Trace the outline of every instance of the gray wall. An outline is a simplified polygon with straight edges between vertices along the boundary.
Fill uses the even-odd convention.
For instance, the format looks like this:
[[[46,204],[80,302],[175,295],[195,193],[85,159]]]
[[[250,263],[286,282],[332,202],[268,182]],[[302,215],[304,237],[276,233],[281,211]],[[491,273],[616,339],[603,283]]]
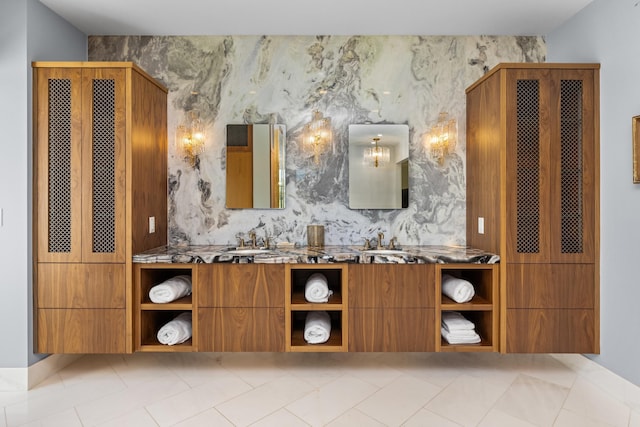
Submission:
[[[637,304],[640,299],[640,281],[637,271],[640,235],[638,220],[640,209],[640,185],[632,185],[632,164],[631,117],[640,114],[640,60],[637,43],[640,38],[640,9],[637,0],[596,0],[547,38],[548,60],[558,62],[601,62],[601,153],[601,354],[594,357],[595,361],[633,382],[640,385],[640,370],[637,365],[640,358],[640,340],[638,330],[640,315]]]
[[[31,238],[32,199],[31,88],[31,60],[87,60],[87,37],[36,0],[1,0],[0,7],[0,90],[3,100],[0,104],[0,121],[3,131],[3,141],[0,150],[0,206],[3,210],[3,224],[0,228],[0,292],[0,324],[4,325],[0,358],[0,368],[18,368],[25,367],[41,359],[42,355],[33,355],[32,252]]]

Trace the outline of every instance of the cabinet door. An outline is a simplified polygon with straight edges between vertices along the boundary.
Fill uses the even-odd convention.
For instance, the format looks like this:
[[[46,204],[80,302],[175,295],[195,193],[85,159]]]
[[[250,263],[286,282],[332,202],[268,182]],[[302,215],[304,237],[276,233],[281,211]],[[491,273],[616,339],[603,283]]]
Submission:
[[[513,262],[595,262],[595,219],[597,211],[596,137],[598,118],[596,101],[596,72],[591,70],[538,69],[512,69],[507,74],[506,167],[507,256]]]
[[[595,72],[591,70],[553,70],[551,74],[551,117],[551,134],[550,157],[553,161],[548,182],[550,186],[550,258],[552,262],[595,262],[595,217],[598,209],[596,193],[598,187],[596,169],[596,135],[598,124],[597,106],[595,102]]]
[[[36,177],[35,196],[37,207],[35,214],[37,241],[37,257],[40,262],[78,262],[82,261],[81,216],[81,178],[82,134],[81,71],[77,69],[38,68],[34,70],[34,90],[35,132],[36,144],[34,164]]]
[[[125,137],[125,71],[105,69],[39,68],[35,70],[36,83],[35,98],[37,141],[36,155],[38,260],[42,262],[125,262]]]
[[[82,69],[82,209],[83,220],[82,233],[83,238],[82,251],[83,262],[125,262],[125,213],[126,169],[125,158],[126,136],[125,119],[126,115],[125,100],[126,88],[125,71],[121,69]]]

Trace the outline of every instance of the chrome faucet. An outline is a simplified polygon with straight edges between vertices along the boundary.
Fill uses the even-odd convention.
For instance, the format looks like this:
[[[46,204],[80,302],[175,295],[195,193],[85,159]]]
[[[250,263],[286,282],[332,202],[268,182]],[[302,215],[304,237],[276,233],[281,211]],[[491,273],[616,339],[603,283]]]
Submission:
[[[384,237],[384,233],[380,232],[378,232],[378,238],[377,245],[377,249],[382,249],[384,248],[383,241]]]

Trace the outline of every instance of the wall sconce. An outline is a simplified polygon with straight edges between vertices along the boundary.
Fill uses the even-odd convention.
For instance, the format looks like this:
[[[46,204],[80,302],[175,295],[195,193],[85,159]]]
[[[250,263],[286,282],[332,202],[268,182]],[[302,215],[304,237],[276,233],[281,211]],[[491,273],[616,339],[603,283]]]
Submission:
[[[177,152],[192,166],[195,166],[197,156],[204,151],[205,143],[205,133],[204,124],[200,118],[200,114],[198,109],[193,108],[185,112],[183,119],[176,129],[175,143]],[[192,92],[191,96],[197,96],[197,92]]]
[[[455,118],[450,118],[447,112],[441,112],[436,123],[432,125],[427,135],[426,144],[429,147],[424,147],[429,150],[431,158],[437,161],[439,165],[443,165],[445,158],[455,150],[457,139],[457,122]]]
[[[304,126],[303,135],[303,140],[313,153],[315,163],[319,165],[319,157],[322,152],[324,152],[331,143],[331,119],[327,117],[323,117],[319,111],[315,110],[314,109],[311,122]]]
[[[380,137],[373,137],[372,143],[376,146],[368,148],[364,150],[364,159],[365,163],[372,167],[376,167],[383,166],[387,165],[390,161],[390,149],[386,147],[379,146]]]

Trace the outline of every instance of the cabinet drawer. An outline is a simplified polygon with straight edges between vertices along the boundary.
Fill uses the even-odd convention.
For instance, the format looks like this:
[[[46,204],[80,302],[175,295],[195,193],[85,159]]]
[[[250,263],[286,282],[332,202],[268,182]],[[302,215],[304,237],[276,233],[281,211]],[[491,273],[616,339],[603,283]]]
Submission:
[[[349,308],[426,308],[435,306],[435,268],[433,264],[404,265],[386,264],[379,264],[357,265],[349,265]]]
[[[125,264],[75,264],[39,263],[37,269],[37,308],[125,308]]]
[[[37,314],[37,352],[42,353],[125,353],[126,329],[126,318],[124,309],[38,309]]]
[[[285,348],[285,321],[283,308],[198,308],[198,351],[233,352],[283,352]]]
[[[577,309],[508,309],[506,322],[507,328],[507,346],[506,351],[510,353],[598,353],[595,329],[595,314],[593,310]]]
[[[591,264],[506,264],[507,295],[507,308],[578,308],[593,309],[595,305],[595,266]]]
[[[430,352],[435,350],[435,313],[433,309],[349,309],[349,351],[356,352]]]
[[[285,275],[284,264],[273,265],[257,264],[210,264],[198,266],[198,288],[197,298],[199,307],[284,307],[284,301]]]

